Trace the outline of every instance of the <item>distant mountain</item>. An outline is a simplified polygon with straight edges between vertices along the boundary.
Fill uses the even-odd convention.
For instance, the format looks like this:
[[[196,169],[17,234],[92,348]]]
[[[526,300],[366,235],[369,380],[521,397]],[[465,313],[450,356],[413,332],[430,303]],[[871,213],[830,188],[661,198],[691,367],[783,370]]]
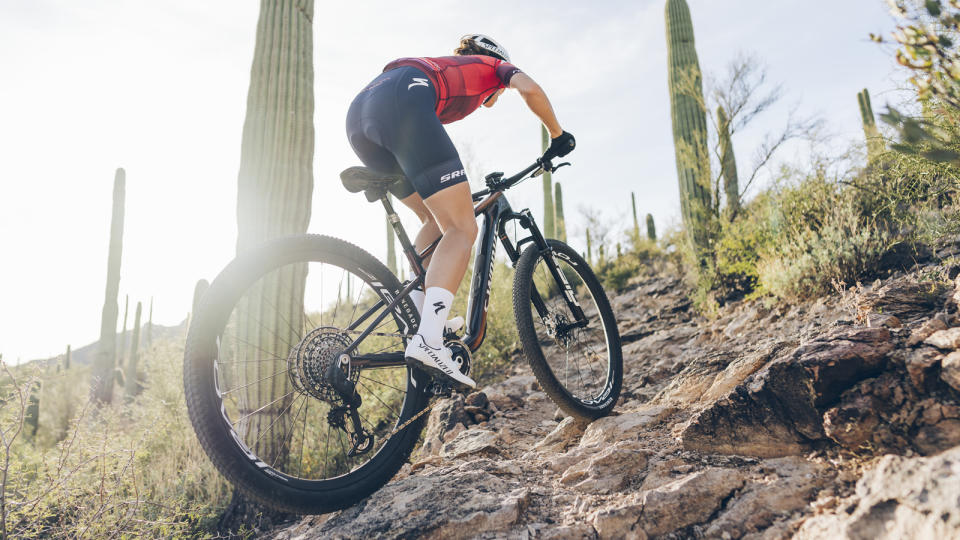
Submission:
[[[153,341],[181,338],[185,338],[186,332],[187,319],[175,326],[152,325],[152,337]],[[71,352],[71,363],[75,365],[90,365],[96,353],[98,341],[93,342],[78,348],[73,348]],[[118,344],[118,350],[129,351],[132,340],[132,329],[128,329],[124,340],[122,331],[117,333]],[[54,364],[62,360],[64,353],[52,357],[32,360],[26,363],[37,362],[44,364]],[[141,347],[146,346],[147,324],[144,324],[141,330]],[[119,345],[121,339],[123,339],[123,347]]]

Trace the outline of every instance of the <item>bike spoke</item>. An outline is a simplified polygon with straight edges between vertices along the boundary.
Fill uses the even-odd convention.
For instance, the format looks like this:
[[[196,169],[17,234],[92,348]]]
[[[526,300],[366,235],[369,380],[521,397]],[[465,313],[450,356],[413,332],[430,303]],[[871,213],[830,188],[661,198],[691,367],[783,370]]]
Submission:
[[[365,389],[378,401],[398,417],[400,416],[400,413],[394,409],[394,408],[387,404],[382,400],[371,390],[361,382],[358,383],[361,387]]]
[[[278,372],[260,379],[251,382],[225,392],[221,392],[221,397],[232,393],[258,383],[288,372],[290,370],[286,368]]]
[[[391,385],[366,377],[362,375],[359,375],[360,378],[363,379],[382,385],[397,391],[405,395],[406,391],[402,390]]]
[[[290,426],[281,439],[282,443],[275,457],[271,467],[276,467],[276,463],[280,458],[284,456],[284,452],[287,447],[288,443],[292,440],[292,436],[295,431],[295,427],[297,419],[296,415],[290,423]],[[305,396],[304,403],[306,400]]]

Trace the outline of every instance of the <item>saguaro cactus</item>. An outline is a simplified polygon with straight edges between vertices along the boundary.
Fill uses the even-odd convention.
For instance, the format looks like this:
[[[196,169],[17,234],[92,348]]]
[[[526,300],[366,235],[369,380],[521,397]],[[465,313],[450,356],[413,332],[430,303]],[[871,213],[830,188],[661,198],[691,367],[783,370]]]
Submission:
[[[314,0],[261,0],[242,140],[237,209],[238,230],[237,251],[241,252],[262,241],[282,235],[305,232],[310,219],[313,182],[312,172],[315,134],[313,122],[314,110],[313,30]],[[236,429],[257,456],[281,468],[290,449],[282,440],[294,415],[282,414],[294,399],[289,378],[269,376],[284,368],[289,344],[297,344],[304,317],[305,265],[289,265],[260,280],[238,309],[236,384],[245,392],[237,398],[245,405],[237,413],[246,418]],[[261,317],[265,313],[273,313],[273,317]]]
[[[857,96],[867,145],[868,157],[868,161],[872,162],[877,157],[884,151],[885,144],[876,125],[868,90],[865,87]]]
[[[124,363],[125,350],[127,338],[128,309],[129,307],[129,295],[125,295],[125,303],[123,321],[121,338],[117,347],[117,353],[116,364],[118,367],[122,367]]]
[[[64,357],[63,366],[64,371],[69,370],[71,365],[71,345],[67,345],[66,353]]]
[[[637,213],[635,196],[634,192],[631,192],[631,196],[632,212],[634,227],[634,238],[639,239],[640,235],[640,231]]]
[[[96,403],[108,403],[112,400],[113,388],[113,373],[115,366],[116,344],[116,333],[118,313],[118,297],[122,251],[122,240],[124,223],[125,171],[121,168],[116,170],[113,194],[113,209],[112,213],[105,300],[102,313],[100,338],[92,367],[91,396]]]
[[[553,199],[552,176],[550,172],[546,172],[542,175],[543,181],[544,205],[544,214],[543,233],[546,238],[556,238],[555,222],[554,221],[555,213]],[[550,137],[546,128],[541,123],[541,129],[542,151],[545,152],[550,144]]]
[[[126,364],[126,372],[124,377],[125,395],[129,399],[135,396],[138,391],[138,387],[137,370],[139,358],[139,346],[141,326],[141,318],[142,306],[141,302],[137,302],[135,318],[131,341],[129,361]]]
[[[717,115],[721,156],[721,163],[728,216],[732,218],[739,212],[740,204],[738,176],[735,156],[730,133],[730,124],[726,113],[722,106],[718,106]]]
[[[555,211],[555,226],[556,238],[566,243],[567,239],[563,209],[563,204],[561,184],[558,181],[555,185],[555,195],[554,199]]]
[[[653,215],[648,213],[646,217],[647,236],[650,240],[656,242],[657,238],[656,230]]]
[[[586,234],[587,254],[587,262],[592,265],[592,243],[589,228],[585,229]]]
[[[146,342],[148,346],[152,344],[152,328],[153,324],[152,322],[153,302],[153,298],[151,295],[150,301],[149,314],[148,321],[146,327]]]
[[[30,386],[30,392],[28,398],[27,406],[24,412],[24,425],[27,436],[31,438],[35,437],[39,426],[40,400],[40,395],[42,386],[40,381],[34,381]]]
[[[704,257],[709,246],[709,227],[711,202],[709,161],[707,145],[706,113],[703,106],[702,89],[702,78],[696,53],[692,23],[688,6],[685,0],[666,0],[666,28],[668,59],[668,75],[674,140],[683,220],[690,238],[700,257]]]

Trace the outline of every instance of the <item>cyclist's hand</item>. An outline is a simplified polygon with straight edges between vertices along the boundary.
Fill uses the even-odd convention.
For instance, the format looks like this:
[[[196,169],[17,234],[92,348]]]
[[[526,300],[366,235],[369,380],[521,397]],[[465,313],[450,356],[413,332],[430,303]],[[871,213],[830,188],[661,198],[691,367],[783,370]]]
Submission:
[[[549,147],[543,155],[542,160],[550,160],[556,157],[563,157],[569,153],[575,148],[576,144],[574,136],[568,132],[563,131],[561,135],[553,139]]]

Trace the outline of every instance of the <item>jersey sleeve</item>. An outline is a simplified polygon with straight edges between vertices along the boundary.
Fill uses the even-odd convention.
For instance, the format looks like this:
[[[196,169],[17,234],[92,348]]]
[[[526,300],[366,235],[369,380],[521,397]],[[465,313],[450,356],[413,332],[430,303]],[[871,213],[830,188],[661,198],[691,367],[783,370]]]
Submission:
[[[507,62],[499,61],[495,66],[495,73],[505,87],[508,87],[510,81],[514,75],[521,72],[521,70],[515,66]]]

